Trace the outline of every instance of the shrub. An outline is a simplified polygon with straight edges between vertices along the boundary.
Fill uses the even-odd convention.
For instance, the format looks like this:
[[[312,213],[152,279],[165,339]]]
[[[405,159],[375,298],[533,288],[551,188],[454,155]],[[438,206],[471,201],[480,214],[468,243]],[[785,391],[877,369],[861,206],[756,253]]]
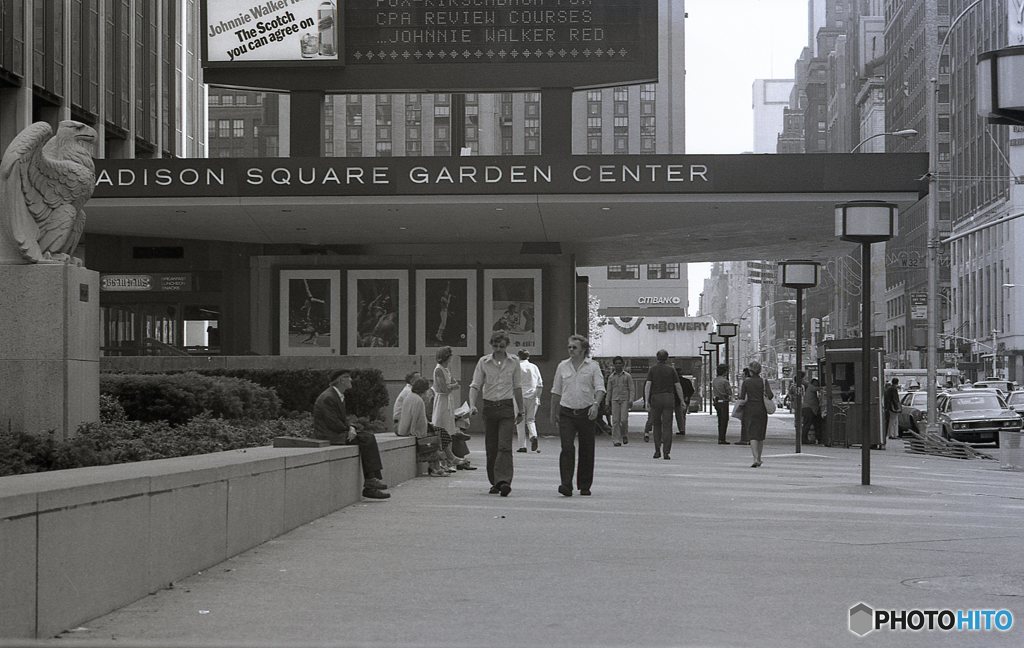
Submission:
[[[139,421],[165,421],[173,426],[182,425],[205,411],[215,418],[236,419],[275,419],[280,413],[280,401],[274,390],[237,378],[204,376],[194,372],[176,374],[102,374],[101,379],[101,392],[116,398],[128,419]]]
[[[6,432],[0,433],[0,476],[186,456],[268,445],[275,436],[293,436],[310,437],[312,429],[310,414],[266,421],[230,421],[202,414],[183,425],[173,428],[165,422],[146,422],[127,420],[104,420],[79,426],[76,436],[65,442],[55,442],[52,437],[40,438],[25,434]]]
[[[244,379],[265,387],[273,388],[281,400],[281,407],[283,411],[311,412],[316,399],[328,385],[330,370],[300,370],[233,369],[229,370],[202,370],[197,373],[209,376],[223,376]],[[354,416],[384,420],[381,410],[390,403],[382,372],[376,369],[352,369],[353,387],[346,395],[346,405]]]

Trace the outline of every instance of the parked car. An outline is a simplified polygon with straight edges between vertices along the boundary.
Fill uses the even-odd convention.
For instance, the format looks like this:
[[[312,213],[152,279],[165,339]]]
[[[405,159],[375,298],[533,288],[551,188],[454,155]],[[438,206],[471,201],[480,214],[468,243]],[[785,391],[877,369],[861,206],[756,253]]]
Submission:
[[[909,391],[902,394],[900,400],[902,410],[899,416],[898,428],[900,436],[909,431],[915,431],[920,432],[924,431],[928,400],[928,392],[918,391]]]
[[[1012,409],[1020,414],[1024,414],[1024,391],[1015,391],[1010,393],[1007,399],[1007,403]]]
[[[987,391],[966,390],[940,394],[937,401],[938,419],[942,436],[947,439],[953,439],[969,443],[992,443],[999,447],[999,430],[1021,431],[1022,417],[1007,406],[1006,402],[998,394]]]

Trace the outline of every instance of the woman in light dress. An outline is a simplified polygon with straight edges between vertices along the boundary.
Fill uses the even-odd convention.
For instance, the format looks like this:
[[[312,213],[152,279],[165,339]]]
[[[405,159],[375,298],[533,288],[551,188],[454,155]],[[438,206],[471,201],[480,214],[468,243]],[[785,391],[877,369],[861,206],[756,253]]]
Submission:
[[[455,406],[452,401],[457,401],[459,381],[453,378],[449,366],[453,353],[451,347],[445,346],[438,349],[436,353],[437,365],[434,370],[432,389],[434,393],[433,406],[431,421],[435,427],[443,428],[449,435],[458,432],[453,414]],[[465,458],[459,458],[454,455],[450,443],[444,447],[445,460],[446,466],[453,470],[469,464],[469,460]]]

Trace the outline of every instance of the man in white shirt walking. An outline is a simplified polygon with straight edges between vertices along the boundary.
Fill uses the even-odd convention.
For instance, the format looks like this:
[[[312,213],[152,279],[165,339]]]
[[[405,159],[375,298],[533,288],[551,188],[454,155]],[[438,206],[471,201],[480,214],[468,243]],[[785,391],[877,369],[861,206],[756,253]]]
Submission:
[[[525,408],[525,417],[517,425],[517,434],[519,446],[517,452],[527,452],[526,438],[529,437],[531,448],[534,452],[539,452],[538,438],[535,420],[537,411],[540,401],[540,396],[543,386],[543,381],[539,368],[529,360],[531,354],[526,349],[520,349],[517,354],[520,360],[521,383]]]
[[[485,433],[486,466],[489,480],[492,486],[489,492],[505,497],[510,493],[513,474],[513,454],[512,447],[516,424],[524,418],[524,409],[520,370],[518,360],[508,355],[509,336],[503,331],[495,331],[490,338],[492,353],[481,357],[476,366],[469,390],[468,400],[471,415],[478,413],[477,402],[482,395]],[[513,402],[518,409],[513,410]]]
[[[560,362],[556,370],[552,388],[551,421],[554,428],[559,430],[561,449],[559,461],[561,483],[558,488],[559,493],[567,497],[573,494],[572,482],[574,471],[581,496],[590,496],[593,479],[596,423],[605,393],[605,388],[601,368],[597,362],[587,357],[590,347],[588,339],[580,335],[571,335],[568,340],[569,358]],[[575,440],[579,440],[579,461],[576,469],[576,451]]]

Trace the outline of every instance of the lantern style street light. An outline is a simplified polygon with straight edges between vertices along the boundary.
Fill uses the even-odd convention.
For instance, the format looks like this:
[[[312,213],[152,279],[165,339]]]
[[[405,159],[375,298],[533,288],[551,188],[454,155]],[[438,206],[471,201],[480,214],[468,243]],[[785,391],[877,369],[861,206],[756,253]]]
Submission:
[[[732,323],[721,323],[717,325],[717,332],[718,336],[724,339],[725,351],[724,358],[724,362],[727,366],[730,364],[729,351],[729,338],[734,337],[738,335],[738,324]]]
[[[803,290],[814,287],[818,284],[820,267],[817,262],[804,260],[787,260],[780,263],[783,286],[796,289],[796,372],[793,379],[798,378],[803,369],[802,349],[803,341]],[[796,433],[795,446],[795,452],[800,454],[802,439],[802,404],[803,384],[798,384],[795,391],[794,416]],[[821,432],[816,430],[819,437]]]
[[[701,409],[703,412],[705,405],[704,398],[705,392],[710,396],[711,375],[710,366],[710,354],[704,353],[702,346],[698,346],[698,354],[700,355],[702,362],[702,373],[705,378],[707,378],[705,389],[701,391]]]
[[[871,299],[871,244],[889,240],[897,234],[898,207],[892,203],[877,201],[853,201],[835,204],[835,232],[843,240],[861,244],[862,288],[862,371],[861,386],[854,391],[861,400],[863,429],[861,438],[862,454],[862,485],[870,485],[870,458],[872,410],[871,401],[871,318],[872,314]]]
[[[1024,124],[1024,46],[1013,46],[979,54],[976,69],[978,96],[978,113],[992,124]]]

